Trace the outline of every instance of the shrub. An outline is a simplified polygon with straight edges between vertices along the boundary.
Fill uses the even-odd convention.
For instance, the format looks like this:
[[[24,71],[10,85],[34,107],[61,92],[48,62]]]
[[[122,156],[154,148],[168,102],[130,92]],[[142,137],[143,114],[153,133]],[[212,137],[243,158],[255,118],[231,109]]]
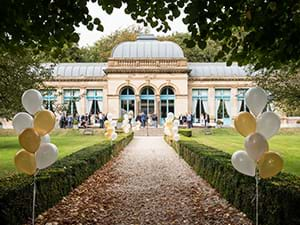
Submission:
[[[126,135],[120,135],[116,142],[111,146],[109,141],[105,141],[95,145],[84,148],[70,155],[65,157],[58,161],[49,168],[40,172],[40,173],[37,177],[37,185],[36,214],[38,214],[53,206],[65,196],[74,188],[83,182],[87,178],[100,168],[114,156],[115,156],[133,139],[133,133]],[[33,182],[33,178],[22,174],[0,179],[0,220],[2,224],[23,224],[31,215],[31,209]]]
[[[179,129],[178,133],[182,135],[187,137],[191,137],[192,135],[192,130],[190,129]]]
[[[255,219],[255,201],[253,201],[255,197],[255,179],[241,174],[234,169],[230,161],[231,155],[211,147],[200,144],[192,140],[186,140],[187,138],[178,142],[172,142],[171,145],[195,171],[199,175],[210,183],[213,187],[217,189],[220,194],[231,203],[245,213],[254,221]],[[300,224],[300,209],[299,205],[300,199],[300,178],[296,176],[286,173],[282,173],[271,179],[260,180],[259,187],[259,218],[260,224],[269,225]]]

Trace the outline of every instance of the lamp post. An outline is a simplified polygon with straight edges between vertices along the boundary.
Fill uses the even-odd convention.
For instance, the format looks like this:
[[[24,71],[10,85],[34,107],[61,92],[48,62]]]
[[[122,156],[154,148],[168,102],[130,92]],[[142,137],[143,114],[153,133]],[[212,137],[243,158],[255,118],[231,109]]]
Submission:
[[[149,136],[149,131],[148,130],[150,119],[151,118],[148,118],[147,123],[147,136]]]

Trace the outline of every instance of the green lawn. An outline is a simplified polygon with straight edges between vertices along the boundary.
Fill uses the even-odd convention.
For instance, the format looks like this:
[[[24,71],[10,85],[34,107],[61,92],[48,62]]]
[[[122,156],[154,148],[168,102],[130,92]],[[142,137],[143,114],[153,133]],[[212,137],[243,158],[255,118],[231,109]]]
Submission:
[[[270,150],[279,153],[283,157],[284,161],[284,171],[292,173],[300,176],[300,129],[282,129],[278,134],[274,136],[268,141],[270,146]],[[212,129],[212,135],[205,135],[203,129],[193,129],[193,136],[192,138],[202,144],[208,145],[229,153],[233,153],[237,150],[242,150],[244,145],[244,137],[243,137],[233,129],[220,128],[218,129]]]
[[[55,131],[50,134],[51,139],[51,143],[55,144],[58,148],[59,152],[59,158],[62,158],[68,155],[85,147],[98,143],[105,138],[98,132],[94,135],[83,135],[77,130],[61,130],[59,131]],[[16,152],[21,148],[18,142],[17,134],[11,131],[2,131],[0,134],[0,177],[6,176],[16,172],[13,160]]]

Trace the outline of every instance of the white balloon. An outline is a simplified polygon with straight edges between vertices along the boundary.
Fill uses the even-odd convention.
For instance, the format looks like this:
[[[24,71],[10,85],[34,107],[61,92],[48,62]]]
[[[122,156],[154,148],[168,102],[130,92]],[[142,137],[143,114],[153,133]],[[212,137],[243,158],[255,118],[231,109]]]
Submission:
[[[107,115],[107,119],[110,121],[112,121],[113,117],[112,113],[108,113]]]
[[[239,172],[245,175],[251,176],[255,176],[256,165],[255,161],[250,158],[246,151],[241,150],[234,152],[231,158],[231,162],[234,168]]]
[[[251,159],[258,161],[265,152],[269,150],[268,142],[267,141],[263,135],[259,133],[252,133],[246,137],[244,145],[245,147],[245,149]]]
[[[124,131],[125,133],[129,133],[131,131],[129,129],[125,128]]]
[[[32,128],[33,126],[33,120],[32,116],[27,113],[23,112],[20,112],[15,115],[12,122],[13,127],[18,134],[20,134],[24,129],[28,128]]]
[[[37,152],[35,153],[36,159],[36,164],[38,169],[43,169],[48,167],[54,163],[57,160],[58,156],[58,150],[56,146],[54,144],[50,143],[42,143],[39,148]]]
[[[123,116],[124,120],[128,120],[129,116],[128,118],[128,114],[124,114]]]
[[[50,136],[47,134],[43,136],[41,136],[41,143],[50,143]]]
[[[117,133],[113,132],[111,136],[112,141],[113,140],[116,140],[118,136]]]
[[[280,119],[278,115],[273,112],[264,112],[264,113],[260,115],[257,119],[256,132],[260,133],[261,134],[267,139],[271,138],[273,136],[277,133],[280,128]]]
[[[172,129],[174,133],[178,133],[178,127],[174,126]]]
[[[116,127],[117,123],[116,121],[111,121],[111,125],[112,127]]]
[[[171,112],[170,111],[167,115],[167,119],[173,120],[174,118],[174,114]]]
[[[178,134],[174,134],[174,137],[173,137],[176,142],[180,140],[180,135]]]
[[[40,92],[34,89],[30,89],[26,91],[25,91],[22,96],[22,104],[26,111],[33,115],[34,114],[38,111],[40,111],[42,106],[43,98]]]
[[[268,97],[266,93],[263,88],[257,87],[253,87],[255,88],[251,88],[246,92],[245,97],[246,104],[249,108],[252,113],[257,116],[258,114],[262,112],[262,111],[266,105],[268,100]]]
[[[178,127],[180,124],[179,120],[175,119],[177,120],[174,120],[173,125]]]

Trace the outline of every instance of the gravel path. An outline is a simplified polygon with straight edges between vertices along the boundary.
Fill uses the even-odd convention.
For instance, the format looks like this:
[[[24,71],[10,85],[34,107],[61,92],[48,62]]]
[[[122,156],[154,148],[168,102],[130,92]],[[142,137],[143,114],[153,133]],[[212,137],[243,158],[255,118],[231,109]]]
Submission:
[[[101,169],[97,171],[68,196],[64,198],[61,202],[38,217],[36,224],[46,224],[50,225],[67,224],[102,224],[106,225],[123,224],[131,224],[135,225],[140,224],[147,224],[151,225],[158,224],[178,224],[229,225],[251,225],[251,223],[244,214],[240,212],[229,204],[205,181],[195,174],[193,170],[167,145],[161,137],[135,137],[133,140],[118,157],[107,164]]]

